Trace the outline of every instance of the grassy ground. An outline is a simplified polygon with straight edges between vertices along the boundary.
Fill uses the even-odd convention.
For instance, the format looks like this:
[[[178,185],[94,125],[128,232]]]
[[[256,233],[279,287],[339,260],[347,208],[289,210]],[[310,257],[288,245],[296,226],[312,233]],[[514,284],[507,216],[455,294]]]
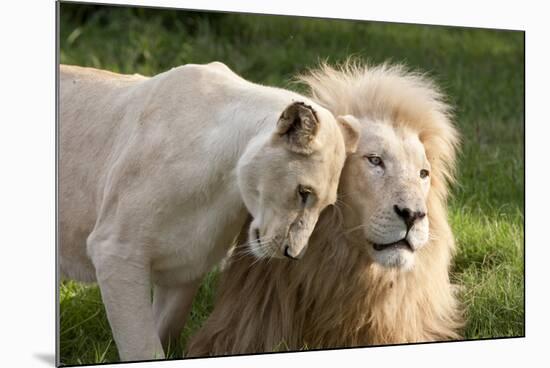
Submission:
[[[485,30],[263,16],[210,14],[101,7],[62,4],[61,9],[60,49],[62,63],[90,66],[122,72],[151,75],[181,64],[222,61],[251,81],[296,89],[301,87],[289,83],[292,76],[326,59],[330,62],[339,62],[351,55],[376,63],[390,59],[427,72],[444,88],[456,110],[456,120],[464,141],[459,167],[459,181],[450,204],[451,221],[459,246],[452,273],[453,280],[464,286],[462,299],[467,307],[468,323],[465,333],[467,339],[524,335],[523,247],[524,241],[524,129],[523,124],[524,42],[522,33]],[[64,281],[61,288],[61,362],[67,364],[116,361],[118,357],[97,287]],[[203,285],[194,306],[190,322],[184,333],[186,337],[199,327],[211,308],[216,274],[211,274]],[[178,356],[180,348],[172,354]]]

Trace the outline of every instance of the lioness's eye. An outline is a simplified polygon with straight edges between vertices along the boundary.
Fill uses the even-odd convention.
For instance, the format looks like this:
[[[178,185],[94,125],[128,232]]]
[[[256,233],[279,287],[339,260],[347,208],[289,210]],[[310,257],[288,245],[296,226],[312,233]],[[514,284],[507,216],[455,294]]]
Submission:
[[[423,170],[420,170],[420,177],[423,178],[427,178],[425,177],[429,176],[429,171],[425,169],[421,169]]]
[[[313,192],[311,188],[301,185],[299,185],[298,188],[298,194],[300,195],[302,203],[304,206],[306,204],[309,197],[312,193]]]
[[[381,166],[383,164],[382,159],[378,156],[366,156],[366,157],[371,164],[375,166]]]

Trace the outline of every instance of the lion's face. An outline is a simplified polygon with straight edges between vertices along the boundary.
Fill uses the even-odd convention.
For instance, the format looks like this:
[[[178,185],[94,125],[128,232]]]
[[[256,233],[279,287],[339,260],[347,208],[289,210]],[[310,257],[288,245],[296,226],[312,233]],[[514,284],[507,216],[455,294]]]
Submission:
[[[329,111],[321,108],[314,109],[302,103],[294,103],[285,110],[278,121],[275,131],[267,140],[257,142],[239,169],[239,184],[242,196],[247,208],[253,219],[249,229],[248,243],[253,254],[259,258],[270,257],[280,258],[285,256],[296,259],[302,256],[322,210],[336,201],[339,178],[347,155],[355,150],[359,137],[359,124],[354,118],[349,116],[336,119]]]
[[[341,193],[343,204],[342,208],[350,214],[345,216],[350,235],[366,246],[367,250],[373,261],[387,267],[409,269],[414,265],[415,253],[429,242],[429,227],[427,209],[427,201],[430,188],[430,165],[427,159],[424,147],[418,136],[414,131],[402,126],[395,128],[388,122],[363,121],[361,139],[356,153],[349,157],[343,172]]]

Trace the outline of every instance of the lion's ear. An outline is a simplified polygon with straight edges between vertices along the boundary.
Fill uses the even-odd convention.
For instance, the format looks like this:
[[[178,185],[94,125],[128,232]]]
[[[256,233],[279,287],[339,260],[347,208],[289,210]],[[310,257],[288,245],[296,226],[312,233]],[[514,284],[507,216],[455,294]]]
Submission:
[[[343,116],[338,116],[337,120],[345,142],[346,152],[348,154],[354,153],[357,149],[361,132],[361,128],[360,123],[354,116],[350,115],[345,115]]]
[[[277,123],[276,134],[282,138],[286,143],[288,148],[292,151],[304,154],[310,154],[312,150],[313,141],[319,129],[319,122],[315,112],[312,107],[307,105],[302,102],[294,102],[287,107],[282,113]]]

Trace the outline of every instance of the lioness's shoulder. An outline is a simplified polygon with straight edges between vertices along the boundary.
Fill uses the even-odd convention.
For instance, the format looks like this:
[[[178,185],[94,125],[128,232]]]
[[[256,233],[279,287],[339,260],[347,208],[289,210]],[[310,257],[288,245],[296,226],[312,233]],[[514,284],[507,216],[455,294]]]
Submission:
[[[239,81],[243,82],[244,80],[227,66],[220,62],[217,61],[206,64],[187,64],[173,68],[165,73],[173,78],[182,78],[188,80],[192,80],[204,82],[209,81],[207,82]]]

